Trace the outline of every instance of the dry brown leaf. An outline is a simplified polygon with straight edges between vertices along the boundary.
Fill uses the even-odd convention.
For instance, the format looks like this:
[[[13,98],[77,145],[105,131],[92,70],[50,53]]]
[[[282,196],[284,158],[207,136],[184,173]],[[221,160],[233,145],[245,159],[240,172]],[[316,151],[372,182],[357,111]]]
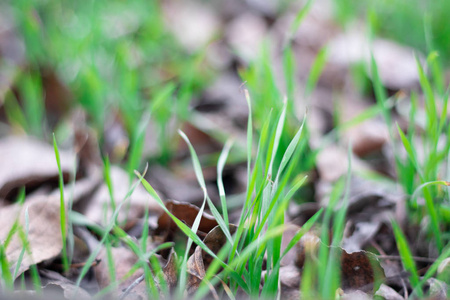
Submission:
[[[170,253],[168,260],[166,264],[163,268],[163,275],[166,283],[169,289],[170,290],[171,290],[176,287],[178,275],[177,266],[177,260],[178,260],[176,252],[172,250]]]
[[[329,51],[330,49],[329,60],[333,63],[347,68],[352,64],[364,61],[369,67],[372,51],[377,63],[379,75],[384,86],[394,90],[409,89],[416,87],[419,82],[419,77],[413,49],[403,46],[391,41],[383,39],[376,39],[370,44],[361,26],[349,32],[337,36],[334,40],[330,42]]]
[[[165,168],[159,165],[153,165],[150,167],[150,171],[148,175],[148,180],[153,187],[158,190],[162,193],[169,199],[183,199],[184,202],[193,203],[203,198],[203,192],[199,188],[197,182],[188,181],[179,174],[174,173],[173,171]]]
[[[286,287],[289,288],[293,288],[298,289],[300,285],[301,277],[300,271],[296,266],[292,265],[287,265],[289,266],[284,266],[280,268],[280,273],[279,271],[280,277],[280,281],[281,285]]]
[[[429,299],[448,299],[448,292],[450,287],[444,282],[440,280],[433,278],[429,278],[426,282],[429,287],[429,291],[430,297]]]
[[[199,212],[199,208],[191,204],[187,203],[171,200],[166,202],[166,207],[171,213],[191,228],[196,217]],[[164,232],[173,231],[178,229],[177,225],[173,222],[169,215],[163,213],[160,217],[158,221],[158,227],[156,231],[158,235]],[[203,213],[199,226],[198,230],[200,231],[199,234],[205,234],[209,232],[218,225],[218,224],[214,217],[206,213]]]
[[[303,268],[304,264],[307,259],[314,259],[317,255],[319,247],[320,242],[321,243],[320,239],[317,235],[312,232],[307,232],[300,240],[296,245],[297,249],[297,256],[295,260],[296,267]]]
[[[117,282],[119,283],[117,289],[118,295],[135,281],[139,277],[144,273],[141,269],[138,270],[127,279],[125,277],[127,274],[139,260],[136,254],[127,248],[121,247],[119,248],[111,247],[112,258],[114,262],[114,270]],[[107,252],[104,247],[97,258],[101,259],[101,263],[94,267],[94,271],[100,288],[102,289],[109,286],[111,283],[111,279],[110,279],[107,261]],[[145,293],[145,289],[134,288],[132,293],[142,293],[142,299],[147,299]]]
[[[220,250],[226,243],[227,239],[220,226],[216,226],[207,234],[204,240],[204,244],[211,250],[216,254],[218,254]],[[205,268],[207,269],[213,260],[213,257],[208,254],[202,250],[202,257],[204,264]],[[236,232],[237,228],[234,224],[229,224],[230,235],[232,235]]]
[[[32,265],[55,257],[62,251],[62,240],[60,218],[60,207],[59,198],[55,197],[38,196],[26,201],[22,208],[17,204],[5,207],[0,210],[0,240],[3,244],[17,218],[19,218],[19,224],[25,233],[25,212],[28,208],[29,224],[28,239],[28,244],[31,255],[26,251],[23,257],[17,276],[18,276],[28,269]],[[8,260],[11,265],[11,270],[13,273],[23,248],[23,244],[16,231],[16,233],[6,248],[6,255]]]
[[[159,205],[148,193],[141,185],[138,185],[128,200],[125,201],[118,215],[118,222],[123,222],[127,220],[133,220],[143,216],[146,208],[148,208],[151,214],[159,214],[162,210]],[[84,213],[87,218],[95,222],[100,223],[104,222],[105,210],[108,221],[113,213],[110,202],[111,202],[110,196],[107,185],[104,183],[97,191],[86,205],[84,208],[79,208],[82,213]],[[113,190],[113,197],[117,207],[122,202],[130,189],[129,182],[129,177],[127,173],[118,167],[111,166],[111,178]]]
[[[2,10],[0,13],[0,108],[3,104],[5,99],[5,94],[10,90],[15,78],[18,74],[19,70],[25,61],[25,46],[23,41],[17,31],[13,11],[7,6],[2,6]]]
[[[364,121],[349,128],[343,132],[343,140],[347,142],[351,142],[352,148],[354,153],[359,156],[362,157],[372,153],[380,152],[382,148],[389,140],[389,131],[387,126],[381,118],[371,118]],[[340,101],[338,106],[340,119],[342,123],[348,122],[370,108],[373,104],[366,99],[362,99],[359,95],[351,95]]]
[[[205,275],[206,271],[213,260],[212,256],[208,254],[198,246],[197,246],[193,255],[192,254],[187,263],[187,270],[189,274],[187,288],[188,294],[194,293],[198,288]],[[206,246],[216,254],[217,254],[227,241],[227,239],[220,226],[215,226],[207,235],[203,241]],[[238,228],[234,225],[230,224],[230,233],[233,234]],[[213,288],[213,287],[210,287],[213,297],[216,293]]]
[[[13,189],[24,186],[29,186],[33,187],[38,185],[51,179],[57,180],[58,176],[58,169],[54,151],[54,148],[50,145],[29,137],[8,137],[0,140],[0,197],[6,197]],[[59,153],[61,162],[61,168],[66,179],[73,170],[75,159],[75,155],[66,151],[60,149]]]
[[[103,179],[102,178],[100,172],[95,173],[91,172],[88,176],[78,180],[73,183],[66,184],[63,189],[64,191],[64,199],[70,199],[74,205],[75,204],[86,199],[90,199],[92,194],[94,193],[101,183]],[[49,196],[60,197],[60,189],[55,189]]]
[[[293,224],[292,225],[288,227],[284,232],[283,230],[281,248],[281,253],[283,253],[288,245],[289,243],[301,227]],[[281,261],[281,267],[290,265],[294,262],[296,257],[296,253],[295,248],[293,248],[284,256],[283,257]]]
[[[263,41],[267,33],[267,25],[262,15],[252,12],[244,12],[234,18],[227,26],[225,36],[232,49],[238,53],[240,57],[248,61],[250,61],[256,57]]]
[[[114,163],[122,161],[126,153],[129,148],[130,141],[127,133],[125,127],[124,122],[117,111],[113,113],[111,113],[104,127],[103,140],[102,147],[103,151],[109,158],[112,163]]]
[[[320,177],[321,181],[330,182],[334,182],[338,180],[341,176],[347,173],[348,169],[348,151],[344,148],[337,145],[330,145],[323,148],[318,154],[316,162],[318,173]],[[357,157],[353,155],[351,159],[352,165],[352,169],[358,171],[366,171],[370,168],[366,163]]]
[[[345,300],[371,300],[374,298],[372,297],[366,293],[360,290],[353,290],[349,292],[344,292],[340,299]]]
[[[216,11],[212,10],[207,3],[200,3],[193,1],[164,1],[163,9],[167,22],[167,26],[182,45],[189,51],[196,51],[207,45],[219,29],[220,22],[220,18]]]
[[[198,246],[197,246],[193,255],[188,259],[187,264],[187,271],[189,275],[186,289],[189,295],[193,294],[198,288],[204,277],[206,272],[205,267],[203,261],[202,253],[202,249]]]
[[[335,253],[334,259],[340,259],[341,263],[341,287],[346,292],[353,290],[360,290],[366,292],[376,291],[385,277],[384,271],[375,255],[366,251],[359,251],[351,253],[348,253],[343,249],[339,247],[330,247],[330,253]],[[302,268],[304,265],[306,260],[316,260],[321,242],[319,237],[311,232],[304,235],[297,245],[297,257],[295,262],[297,267]]]
[[[215,152],[221,150],[222,145],[218,142],[205,130],[189,122],[185,122],[182,126],[181,130],[188,136],[191,143],[195,149],[198,155],[206,154]],[[189,152],[188,146],[180,137],[178,140],[178,149],[179,153],[184,154]],[[195,176],[193,171],[191,173],[194,180]]]
[[[71,108],[73,97],[69,89],[61,79],[55,71],[49,68],[43,68],[41,71],[43,89],[43,93],[44,97],[47,121],[49,124],[50,128],[54,128],[55,125],[64,117],[68,114]]]
[[[383,283],[375,294],[377,296],[379,296],[386,300],[404,300],[404,297],[403,297],[399,294],[392,288],[384,284]]]
[[[375,255],[369,252],[363,251],[348,253],[344,250],[342,250],[341,263],[341,285],[344,291],[351,290],[361,290],[365,292],[376,291],[381,283],[379,281],[380,279],[384,279],[384,271]]]
[[[77,300],[84,300],[92,298],[88,292],[70,282],[66,281],[53,281],[46,284],[43,289],[43,293],[46,299],[74,299],[75,296]]]

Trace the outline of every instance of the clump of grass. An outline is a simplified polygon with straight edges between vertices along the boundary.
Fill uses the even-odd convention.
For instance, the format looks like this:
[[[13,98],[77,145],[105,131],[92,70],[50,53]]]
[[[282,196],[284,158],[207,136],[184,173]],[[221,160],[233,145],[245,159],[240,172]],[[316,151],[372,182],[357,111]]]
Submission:
[[[179,227],[189,238],[185,254],[182,261],[179,282],[178,297],[182,297],[185,285],[186,275],[186,264],[190,247],[193,241],[215,259],[208,269],[195,297],[199,298],[208,291],[210,285],[216,283],[220,279],[226,286],[227,292],[234,296],[239,288],[252,297],[260,295],[264,297],[274,297],[278,291],[280,262],[282,258],[314,223],[319,216],[320,212],[313,217],[297,234],[283,253],[281,251],[281,235],[287,227],[284,220],[284,213],[292,196],[302,185],[306,181],[304,177],[292,179],[292,173],[289,169],[294,154],[298,155],[296,150],[303,135],[304,120],[282,155],[281,163],[275,168],[274,164],[276,156],[280,149],[279,142],[282,136],[286,113],[286,102],[283,109],[278,117],[271,115],[264,125],[259,139],[255,160],[251,158],[253,143],[253,129],[252,118],[249,117],[247,141],[248,166],[253,166],[248,175],[248,183],[246,196],[235,234],[231,233],[229,228],[225,193],[220,178],[218,182],[221,199],[222,216],[209,198],[198,157],[187,136],[180,131],[180,134],[189,146],[196,175],[200,186],[204,192],[204,200],[193,226],[191,229],[168,211],[154,189],[140,176],[144,186]],[[196,233],[201,215],[207,203],[227,239],[227,243],[218,254],[213,253],[198,237]],[[219,159],[218,168],[219,179],[232,144],[227,143]],[[262,290],[260,289],[262,266],[266,256],[267,272]],[[251,102],[247,91],[246,94],[251,116]],[[225,268],[223,272],[216,274],[219,267]]]

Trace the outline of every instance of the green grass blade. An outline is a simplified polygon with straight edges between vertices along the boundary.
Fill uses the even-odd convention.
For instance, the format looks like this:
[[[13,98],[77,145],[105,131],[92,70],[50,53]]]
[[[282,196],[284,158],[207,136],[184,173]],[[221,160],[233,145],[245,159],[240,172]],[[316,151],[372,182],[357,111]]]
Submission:
[[[306,16],[311,8],[313,3],[313,0],[308,0],[307,2],[297,14],[292,24],[291,25],[290,32],[290,36],[293,36],[297,31],[301,24],[303,20]]]
[[[110,166],[110,162],[108,157],[105,157],[104,160],[104,165],[103,172],[104,180],[108,189],[110,200],[111,207],[113,211],[116,209],[116,205],[114,197],[114,190],[112,182]]]
[[[401,129],[397,123],[397,129],[401,139],[403,145],[407,153],[409,158],[415,167],[422,180],[424,180],[424,175],[417,160],[417,156],[414,149],[411,144],[410,142]]]
[[[247,181],[248,185],[250,185],[251,179],[251,168],[252,154],[253,132],[252,110],[251,101],[248,89],[244,89],[245,98],[246,100],[249,112],[248,114],[247,129]]]
[[[305,116],[300,127],[296,133],[294,137],[289,144],[282,158],[275,181],[277,183],[278,183],[281,175],[296,149],[303,131],[304,123],[305,125],[306,116]]]
[[[13,278],[11,272],[9,268],[9,263],[7,259],[6,253],[6,249],[5,249],[3,244],[1,242],[0,245],[0,255],[1,273],[1,277],[0,275],[2,286],[4,285],[4,289],[9,290],[13,290],[14,285],[13,282]]]
[[[53,142],[55,155],[58,168],[59,178],[60,202],[60,223],[63,249],[62,250],[62,259],[64,272],[69,271],[69,262],[67,254],[66,244],[67,234],[67,225],[65,205],[64,194],[64,183],[59,152],[57,144],[55,135],[53,133]]]
[[[306,97],[310,96],[313,91],[315,88],[318,80],[324,68],[327,61],[328,55],[328,49],[325,45],[318,53],[312,65],[305,87],[305,91],[304,93]]]
[[[228,222],[225,222],[223,217],[220,214],[210,199],[207,192],[206,185],[199,160],[194,148],[193,147],[188,138],[182,131],[179,131],[180,136],[184,139],[188,146],[191,154],[192,160],[193,165],[197,180],[204,194],[205,199],[209,206],[213,215],[224,233],[229,241],[232,242],[232,240],[228,225]]]
[[[379,74],[377,65],[374,57],[372,53],[371,58],[371,67],[372,79],[374,87],[375,96],[377,103],[381,110],[386,122],[388,126],[388,128],[390,128],[392,123],[390,113],[388,108],[386,104],[386,100],[388,99],[386,90],[385,89],[382,84]]]
[[[405,268],[410,274],[410,280],[411,284],[414,289],[418,287],[420,282],[419,277],[416,266],[406,239],[399,226],[395,220],[391,221],[397,245],[398,250],[403,264]],[[422,296],[422,292],[419,288],[414,291],[417,292],[419,296]]]
[[[228,216],[228,212],[225,191],[223,181],[223,170],[226,163],[227,158],[233,143],[230,139],[225,145],[219,157],[219,159],[217,165],[217,184],[222,207],[223,221],[224,219],[225,224],[229,224]]]
[[[270,144],[268,156],[270,156],[270,162],[268,168],[268,172],[267,176],[268,178],[272,178],[272,171],[274,162],[279,145],[280,139],[282,134],[285,121],[286,117],[286,111],[287,103],[285,100],[283,107],[280,117],[279,117],[276,129],[274,138],[273,143]]]
[[[305,233],[307,233],[317,221],[320,216],[321,216],[323,212],[323,208],[322,208],[317,212],[308,220],[294,236],[288,244],[285,249],[282,255],[283,258],[297,243],[298,243]]]

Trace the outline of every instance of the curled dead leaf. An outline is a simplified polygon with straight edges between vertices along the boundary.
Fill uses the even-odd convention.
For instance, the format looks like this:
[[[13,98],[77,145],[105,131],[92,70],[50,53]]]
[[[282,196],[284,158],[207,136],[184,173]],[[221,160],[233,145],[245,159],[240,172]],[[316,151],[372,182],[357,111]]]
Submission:
[[[228,241],[220,226],[216,226],[208,233],[204,240],[205,245],[216,254],[218,254],[220,250],[225,244]],[[202,249],[202,256],[206,270],[212,262],[213,257],[204,251]],[[236,232],[237,228],[234,224],[229,224],[230,235],[232,235]]]
[[[52,179],[57,180],[58,176],[58,167],[56,161],[54,150],[52,146],[32,138],[14,137],[0,139],[0,197],[6,198],[14,189],[27,185],[33,187]],[[60,150],[61,169],[64,177],[67,178],[73,171],[73,164],[76,156],[72,153]]]
[[[48,299],[72,299],[75,297],[80,300],[84,300],[92,298],[88,292],[81,288],[67,281],[53,281],[48,283],[47,283],[43,289],[44,296]]]
[[[176,287],[178,274],[177,269],[177,260],[178,260],[176,252],[172,250],[169,256],[168,260],[166,264],[163,268],[163,275],[166,283],[169,289],[170,290]]]
[[[313,233],[311,232],[307,232],[300,240],[297,244],[297,256],[295,262],[297,266],[297,267],[301,268],[304,266],[306,259],[310,259],[316,257],[319,247],[320,242],[321,242],[319,237]]]
[[[139,259],[135,253],[128,249],[123,247],[117,248],[111,247],[111,255],[114,262],[114,270],[116,279],[119,283],[116,292],[118,293],[114,296],[120,295],[121,291],[126,289],[128,287],[144,272],[140,269],[130,276],[128,276],[129,272],[138,261]],[[104,247],[97,257],[103,262],[94,267],[95,276],[101,289],[107,287],[111,284],[111,280],[107,261],[107,252]],[[133,293],[139,293],[142,299],[146,299],[145,286],[143,290],[138,287],[133,289]]]
[[[11,266],[10,269],[13,274],[24,246],[24,242],[28,245],[18,270],[16,277],[26,271],[30,266],[55,257],[62,251],[62,240],[60,214],[60,206],[59,199],[55,197],[40,196],[27,200],[23,206],[16,204],[5,207],[0,210],[0,242],[4,244],[17,219],[19,229],[13,234],[12,238],[6,246],[6,256]],[[28,233],[25,241],[20,238],[19,230],[26,234],[26,221],[25,212],[28,211]]]
[[[378,289],[385,277],[384,271],[375,254],[365,251],[358,251],[350,253],[339,247],[335,247],[325,246],[332,250],[330,253],[335,253],[331,257],[331,259],[340,260],[341,274],[341,287],[346,292],[353,290],[359,290],[365,292],[374,292]],[[304,235],[297,245],[297,251],[296,266],[300,268],[304,266],[306,260],[311,259],[316,259],[318,254],[319,248],[321,244],[320,238],[310,232]]]
[[[171,200],[166,202],[166,207],[171,213],[191,228],[195,219],[199,212],[199,208],[196,206],[189,203],[181,202]],[[169,235],[178,229],[177,225],[174,223],[169,215],[164,212],[160,217],[158,221],[158,227],[156,230],[156,235]],[[206,213],[203,213],[198,230],[198,236],[199,234],[202,238],[216,226],[218,225],[214,217]]]
[[[128,199],[125,199],[130,188],[128,174],[123,170],[112,165],[110,172],[113,189],[113,199],[117,206],[124,201],[126,201],[119,213],[118,218],[118,223],[136,219],[144,215],[146,208],[152,213],[157,214],[162,211],[158,203],[148,193],[141,185],[138,185]],[[88,219],[98,223],[102,223],[104,214],[105,206],[108,207],[107,214],[107,219],[113,215],[113,211],[111,205],[111,199],[107,185],[104,183],[98,189],[90,200],[77,206],[78,209],[85,214]]]
[[[192,294],[197,290],[205,275],[206,271],[211,263],[213,259],[213,257],[205,252],[200,246],[197,246],[193,255],[189,259],[187,263],[187,270],[189,274],[188,280],[187,289],[188,294]],[[216,254],[217,254],[227,241],[227,239],[220,226],[216,226],[208,233],[204,240],[205,245]],[[234,234],[237,228],[235,225],[230,224],[229,228],[231,234]],[[212,286],[210,287],[213,297],[216,292]]]
[[[361,251],[349,253],[342,249],[341,262],[341,285],[344,291],[351,290],[361,290],[367,292],[377,290],[381,284],[381,280],[385,278],[384,271],[375,255],[366,251]]]
[[[401,300],[405,299],[392,288],[384,284],[383,283],[375,294],[377,296],[379,296],[387,300]]]
[[[201,282],[204,277],[206,272],[202,256],[202,249],[198,246],[197,246],[193,255],[189,259],[187,263],[187,270],[189,274],[188,279],[186,290],[190,295],[194,293],[198,288]]]

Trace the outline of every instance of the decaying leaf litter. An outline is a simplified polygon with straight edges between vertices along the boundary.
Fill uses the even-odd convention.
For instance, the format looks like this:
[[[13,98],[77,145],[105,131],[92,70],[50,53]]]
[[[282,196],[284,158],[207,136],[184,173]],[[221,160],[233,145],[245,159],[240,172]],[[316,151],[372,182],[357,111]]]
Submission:
[[[38,54],[32,56],[18,16],[14,5],[7,3],[0,12],[0,116],[2,123],[0,146],[0,227],[1,297],[110,298],[128,299],[205,297],[210,298],[308,298],[312,297],[405,299],[409,297],[447,298],[449,290],[448,209],[449,205],[446,187],[439,187],[435,207],[428,200],[429,187],[447,182],[425,183],[447,179],[446,160],[427,161],[426,156],[447,157],[449,148],[447,94],[435,91],[441,102],[433,107],[420,64],[434,67],[432,58],[398,43],[378,37],[369,42],[362,23],[344,31],[334,20],[331,2],[292,3],[290,8],[279,9],[274,1],[235,1],[211,3],[162,1],[160,10],[168,34],[177,42],[183,54],[196,56],[191,68],[214,79],[194,93],[195,79],[184,79],[169,58],[156,66],[149,76],[167,87],[143,86],[135,93],[155,97],[137,120],[133,118],[132,79],[115,95],[105,93],[94,96],[76,91],[88,81],[70,78],[58,70],[71,60],[41,66]],[[299,127],[306,111],[306,132],[285,171],[293,173],[302,184],[298,191],[286,189],[277,203],[287,203],[282,215],[255,216],[242,211],[249,183],[247,123],[251,112],[253,135],[251,168],[256,169],[258,155],[272,156],[264,147],[257,148],[265,127],[275,142],[284,104],[287,118],[281,129]],[[133,22],[139,8],[121,14],[107,9],[102,18],[114,26],[103,31],[110,43],[142,33],[138,20]],[[96,119],[89,104],[76,105],[76,97],[122,97],[131,102],[103,102],[111,111]],[[275,169],[258,169],[268,180],[264,188],[251,192],[252,199],[265,199],[280,184],[276,172],[282,162],[282,150]],[[137,42],[126,55],[114,58],[138,70],[152,67]],[[238,258],[222,266],[213,255],[224,261],[234,253],[230,243],[231,236],[241,235],[239,254],[249,262],[241,263]],[[275,229],[281,234],[280,248],[259,254],[258,242],[265,245],[264,233],[279,239]],[[234,140],[227,162],[218,173],[218,158],[226,141]],[[181,128],[201,160],[201,181],[189,146],[176,132]],[[33,73],[42,75],[36,91],[24,74]],[[430,168],[418,181],[401,173],[420,173],[421,163]],[[297,29],[294,25],[299,10],[312,5]],[[287,149],[296,132],[291,129],[290,136],[280,135],[279,142]],[[41,92],[43,104],[27,112],[31,100]],[[439,132],[433,149],[427,147],[430,130]],[[272,216],[283,220],[285,227],[271,228],[264,222],[273,222]],[[214,203],[223,219],[218,219],[204,200]],[[30,9],[37,21],[45,20],[42,11]],[[187,237],[184,228],[193,228],[198,241]],[[409,146],[398,137],[403,131],[414,144]],[[226,217],[220,204],[225,195],[228,208]],[[187,99],[187,111],[175,105]],[[245,100],[247,88],[251,99],[251,111]],[[261,239],[252,244],[247,241],[261,233]],[[435,215],[439,216],[439,228],[433,227]],[[278,87],[277,94],[267,87],[268,83]],[[387,93],[382,106],[379,100],[383,91]],[[149,194],[147,181],[157,192]],[[355,74],[365,83],[359,86]],[[204,251],[198,240],[212,252]],[[369,84],[370,92],[360,90]],[[54,145],[51,132],[57,132]],[[230,237],[222,230],[225,223]],[[45,119],[33,119],[41,113]],[[281,201],[288,194],[290,202]]]

